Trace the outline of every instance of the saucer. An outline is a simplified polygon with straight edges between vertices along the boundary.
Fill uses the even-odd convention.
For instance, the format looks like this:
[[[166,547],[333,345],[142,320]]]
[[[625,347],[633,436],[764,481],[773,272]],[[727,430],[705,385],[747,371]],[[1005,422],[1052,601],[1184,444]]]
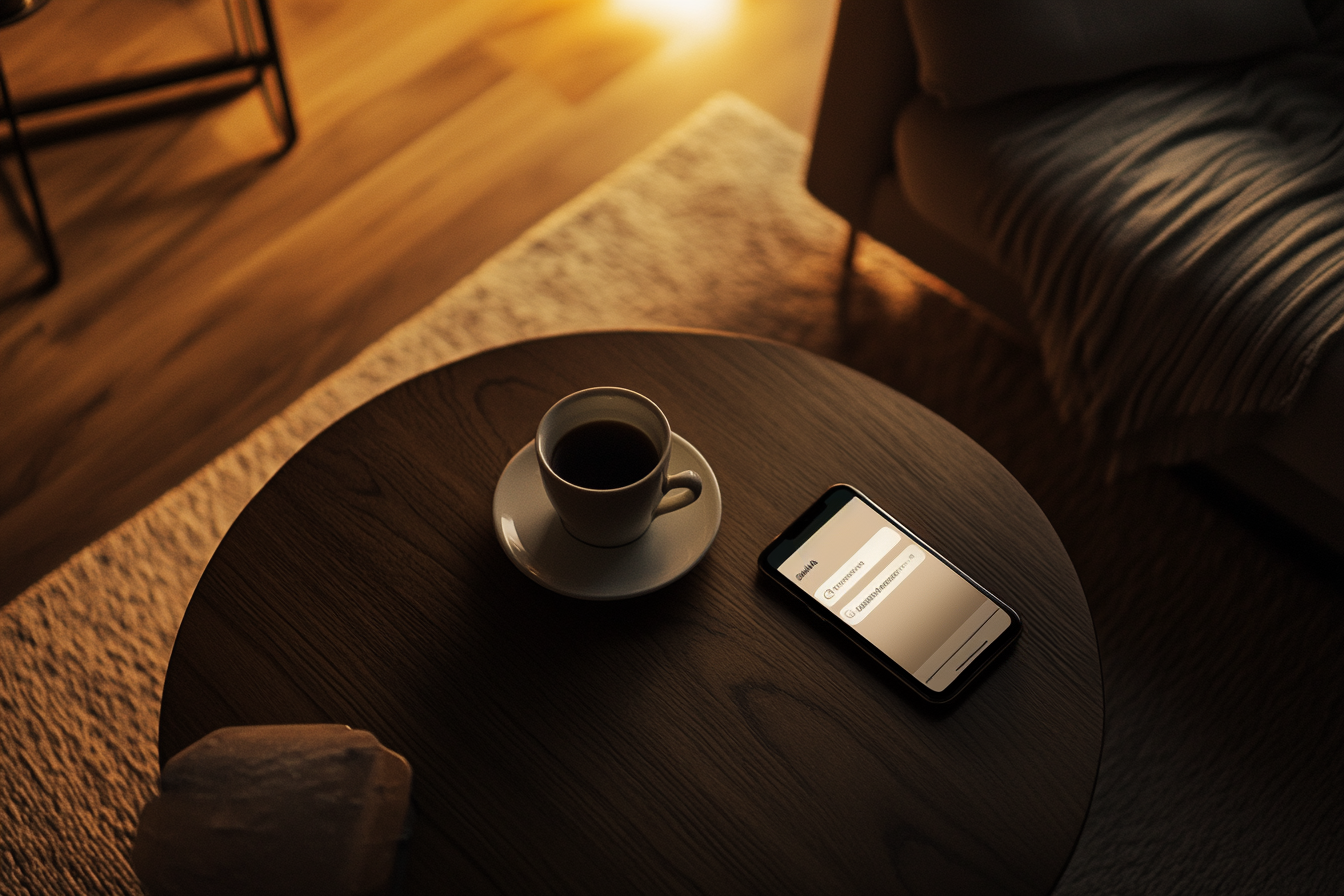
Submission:
[[[512,458],[501,475],[494,494],[493,515],[496,534],[506,554],[523,573],[542,586],[566,596],[589,600],[613,600],[638,596],[660,589],[684,575],[700,561],[716,537],[722,517],[721,493],[715,475],[701,454],[688,441],[673,433],[669,471],[695,470],[704,482],[700,498],[687,507],[658,516],[640,538],[625,546],[600,549],[577,540],[564,528],[546,496],[539,471],[534,442],[530,442]]]

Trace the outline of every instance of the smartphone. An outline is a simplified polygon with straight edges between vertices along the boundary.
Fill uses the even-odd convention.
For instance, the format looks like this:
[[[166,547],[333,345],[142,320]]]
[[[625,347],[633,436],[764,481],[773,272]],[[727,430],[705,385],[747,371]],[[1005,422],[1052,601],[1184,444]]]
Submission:
[[[1021,621],[1014,611],[967,576],[854,487],[842,484],[832,486],[759,554],[760,569],[926,699],[940,704],[952,699],[1021,633]]]

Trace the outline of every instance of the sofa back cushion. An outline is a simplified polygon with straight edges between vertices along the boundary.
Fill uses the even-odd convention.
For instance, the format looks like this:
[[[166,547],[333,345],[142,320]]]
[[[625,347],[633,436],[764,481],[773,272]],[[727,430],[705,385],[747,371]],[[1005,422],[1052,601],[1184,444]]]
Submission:
[[[1315,41],[1314,29],[1301,0],[906,0],[907,14],[918,57],[921,87],[949,107],[971,106],[1035,88],[1089,82],[1153,66],[1234,59]]]

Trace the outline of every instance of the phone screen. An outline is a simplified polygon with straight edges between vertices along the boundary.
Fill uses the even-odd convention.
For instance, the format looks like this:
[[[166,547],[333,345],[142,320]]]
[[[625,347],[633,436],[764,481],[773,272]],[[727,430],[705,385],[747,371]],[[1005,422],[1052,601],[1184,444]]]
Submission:
[[[1013,612],[928,549],[851,487],[834,487],[804,519],[795,537],[781,536],[762,556],[762,565],[777,572],[778,578],[824,609],[851,634],[875,648],[938,699],[964,675],[982,666],[981,657],[1012,638],[1019,624]]]

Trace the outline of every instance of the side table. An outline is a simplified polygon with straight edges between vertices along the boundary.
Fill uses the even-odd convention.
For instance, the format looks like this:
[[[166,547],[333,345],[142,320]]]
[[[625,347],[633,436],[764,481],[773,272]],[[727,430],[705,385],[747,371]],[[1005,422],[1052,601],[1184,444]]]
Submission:
[[[238,517],[205,571],[181,624],[164,687],[159,742],[161,762],[220,725],[337,721],[370,730],[412,763],[417,822],[409,848],[407,892],[1049,892],[1080,835],[1097,772],[1102,738],[1102,684],[1091,617],[1070,560],[1038,506],[995,460],[946,421],[887,387],[843,366],[781,344],[712,332],[589,332],[519,343],[460,360],[396,386],[330,426],[285,465]],[[714,468],[723,492],[719,537],[699,567],[660,592],[626,601],[588,603],[549,593],[515,570],[494,539],[490,508],[496,479],[550,404],[573,390],[605,383],[649,394]],[[1021,614],[1025,627],[1020,641],[949,710],[931,710],[755,571],[756,552],[823,489],[837,480],[854,483]]]

